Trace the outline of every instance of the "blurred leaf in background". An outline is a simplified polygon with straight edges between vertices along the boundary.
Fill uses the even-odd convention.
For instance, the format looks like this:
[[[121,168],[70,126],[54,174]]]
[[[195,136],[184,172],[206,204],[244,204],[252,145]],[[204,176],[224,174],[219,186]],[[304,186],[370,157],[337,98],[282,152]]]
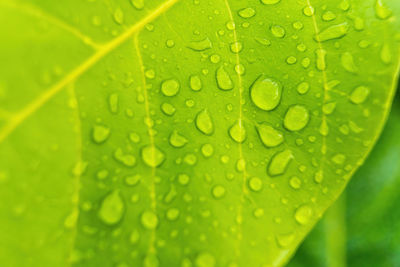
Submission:
[[[301,246],[288,267],[312,266],[341,267],[347,266],[356,267],[366,267],[370,266],[383,267],[391,267],[400,266],[400,211],[399,207],[400,201],[400,95],[398,94],[385,130],[377,145],[362,168],[356,174],[350,183],[346,192],[327,213],[325,217],[316,227]]]

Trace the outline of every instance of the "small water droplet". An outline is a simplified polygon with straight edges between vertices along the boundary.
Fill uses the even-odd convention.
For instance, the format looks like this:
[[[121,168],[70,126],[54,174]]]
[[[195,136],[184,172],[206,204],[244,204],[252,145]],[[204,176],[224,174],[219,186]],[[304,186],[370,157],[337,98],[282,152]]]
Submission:
[[[161,106],[161,109],[165,115],[169,116],[173,116],[175,114],[176,110],[176,108],[171,104],[167,103],[163,103]]]
[[[357,68],[354,61],[353,55],[349,52],[344,52],[341,57],[341,61],[343,68],[347,71],[351,73],[355,73],[357,72]]]
[[[255,192],[257,192],[261,191],[263,187],[263,183],[261,179],[257,177],[253,177],[249,179],[248,184],[248,185],[250,189],[251,190]]]
[[[209,38],[208,37],[204,39],[199,41],[193,41],[187,46],[191,49],[195,51],[204,51],[208,49],[212,48],[212,44]]]
[[[180,213],[179,209],[175,208],[171,208],[167,210],[166,214],[166,218],[170,221],[176,221],[178,218],[180,214]]]
[[[214,267],[216,266],[216,262],[215,257],[211,254],[207,252],[202,252],[196,257],[195,262],[196,267]]]
[[[272,25],[270,29],[272,34],[276,37],[278,38],[282,38],[286,35],[286,31],[282,26],[278,25]]]
[[[281,0],[261,0],[262,3],[267,5],[271,5],[279,3]]]
[[[280,234],[276,236],[276,240],[278,245],[283,248],[285,248],[291,245],[293,242],[295,238],[295,235],[293,233],[290,233],[286,234]]]
[[[125,205],[123,200],[118,190],[115,190],[110,193],[102,200],[99,211],[98,210],[98,215],[102,222],[108,225],[114,225],[120,222],[124,214],[125,210]]]
[[[137,9],[140,10],[144,8],[144,0],[131,0],[132,5]]]
[[[223,66],[222,66],[218,68],[216,72],[216,78],[218,87],[222,90],[230,90],[234,88],[233,82],[230,76]]]
[[[232,139],[236,142],[238,143],[242,143],[245,141],[246,137],[246,130],[241,120],[238,120],[229,130],[229,134]]]
[[[326,54],[327,54],[326,50],[322,49],[316,49],[315,54],[316,52],[316,66],[318,70],[322,71],[326,70]]]
[[[358,86],[360,87],[355,88],[351,94],[350,97],[350,101],[355,104],[361,104],[365,102],[368,97],[370,93],[370,89],[368,87],[364,86]]]
[[[198,75],[194,75],[190,77],[190,88],[194,91],[200,91],[202,88],[202,82],[199,76]]]
[[[311,207],[307,205],[303,205],[296,209],[295,214],[295,219],[299,224],[304,225],[308,224],[313,214],[313,211]]]
[[[272,158],[268,166],[268,174],[271,176],[276,176],[284,174],[290,163],[294,157],[292,151],[288,149],[285,150],[280,152],[276,153]]]
[[[155,146],[153,145],[148,145],[143,148],[141,153],[142,157],[142,159],[146,165],[147,165],[154,168],[159,166],[163,163],[165,159],[165,155],[164,152],[163,152]]]
[[[217,185],[213,187],[212,192],[213,197],[217,198],[215,199],[220,199],[224,197],[226,193],[226,188],[221,185]]]
[[[262,75],[254,82],[250,90],[251,99],[256,106],[261,109],[266,111],[270,111],[276,108],[280,104],[282,92],[282,87],[280,83],[267,77],[264,75]]]
[[[243,18],[251,18],[251,17],[255,16],[256,13],[254,9],[249,7],[247,8],[246,8],[239,10],[238,14]]]
[[[392,11],[384,4],[384,0],[376,0],[375,5],[375,10],[376,16],[380,19],[384,20],[390,18],[392,14]]]
[[[313,7],[309,5],[303,8],[303,14],[309,17],[313,16],[315,12],[315,11],[314,7]]]
[[[349,27],[348,23],[346,22],[343,23],[331,26],[323,30],[318,34],[316,35],[315,39],[320,42],[323,42],[331,40],[340,38],[344,36],[348,33]]]
[[[122,25],[124,22],[124,14],[122,10],[120,9],[122,8],[117,8],[114,12],[114,16],[113,16],[116,23],[120,25]]]
[[[214,149],[212,145],[210,144],[205,144],[201,147],[201,151],[203,155],[203,156],[207,158],[212,156],[214,152]]]
[[[141,222],[144,228],[149,229],[147,230],[152,230],[156,228],[157,228],[159,221],[157,215],[152,211],[146,211],[142,213],[141,218]]]
[[[92,137],[94,142],[98,144],[104,143],[109,137],[110,135],[110,129],[107,127],[103,125],[95,125],[92,132]]]
[[[303,106],[301,105],[294,105],[289,108],[285,116],[284,121],[284,125],[287,130],[292,131],[299,131],[303,129],[308,123],[310,119],[309,111]]]
[[[167,80],[162,83],[161,88],[162,93],[166,96],[170,96],[168,97],[174,96],[179,92],[180,86],[179,82],[175,80],[171,79],[172,80]]]
[[[233,43],[232,43],[230,47],[231,51],[231,52],[235,53],[239,53],[241,52],[243,48],[243,44],[240,42],[235,42]]]
[[[180,148],[184,146],[188,143],[188,140],[183,136],[179,134],[177,130],[174,130],[170,136],[169,141],[170,143],[173,147]]]
[[[298,93],[304,95],[302,94],[306,94],[309,91],[310,87],[309,83],[307,82],[304,82],[300,83],[297,87],[297,91]]]
[[[207,135],[211,135],[214,131],[214,126],[210,115],[207,109],[204,109],[198,113],[195,120],[195,124],[198,130],[202,132],[203,134]]]
[[[294,189],[300,189],[302,184],[302,182],[300,178],[296,176],[292,176],[294,177],[291,177],[289,182],[290,186]]]
[[[257,131],[262,142],[266,147],[274,147],[278,146],[283,143],[284,139],[284,137],[282,133],[271,126],[265,123],[256,126]]]
[[[111,113],[115,114],[118,113],[119,107],[119,98],[118,94],[114,93],[109,96],[109,106]]]

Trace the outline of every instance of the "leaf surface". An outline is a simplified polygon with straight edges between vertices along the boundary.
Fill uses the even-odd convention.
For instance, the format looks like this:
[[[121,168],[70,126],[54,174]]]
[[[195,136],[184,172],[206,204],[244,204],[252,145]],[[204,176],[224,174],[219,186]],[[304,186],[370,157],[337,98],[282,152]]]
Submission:
[[[362,163],[378,137],[390,108],[399,61],[398,45],[400,5],[395,1],[345,1],[230,0],[208,1],[169,0],[139,1],[70,1],[61,3],[41,0],[21,1],[1,0],[0,22],[3,39],[1,43],[0,114],[1,233],[0,261],[11,266],[234,266],[282,266],[307,233],[342,191],[354,172]]]

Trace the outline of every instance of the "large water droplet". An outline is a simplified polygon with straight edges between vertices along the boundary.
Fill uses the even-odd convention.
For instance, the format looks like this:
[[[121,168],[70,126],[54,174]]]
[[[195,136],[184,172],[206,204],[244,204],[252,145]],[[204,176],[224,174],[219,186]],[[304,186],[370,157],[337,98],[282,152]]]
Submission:
[[[264,123],[257,126],[256,127],[257,130],[260,138],[263,144],[268,147],[274,147],[278,146],[283,143],[284,139],[284,137],[282,133],[271,126]]]
[[[278,38],[283,38],[285,36],[286,32],[286,31],[282,26],[278,25],[272,25],[270,29],[273,35]]]
[[[284,174],[289,164],[294,157],[291,150],[287,149],[286,150],[279,152],[276,153],[272,158],[268,166],[268,174],[271,176],[276,176]]]
[[[212,44],[209,38],[208,37],[204,39],[199,41],[193,41],[187,46],[191,49],[195,51],[204,51],[208,49],[212,48]]]
[[[253,8],[247,7],[249,8],[246,8],[239,10],[238,14],[243,18],[250,18],[254,16],[256,12],[255,11]]]
[[[344,23],[336,25],[331,26],[323,30],[318,34],[316,35],[315,39],[320,42],[328,41],[329,40],[336,39],[340,38],[344,36],[348,33],[349,27],[348,23],[346,22],[344,22]]]
[[[253,102],[257,107],[263,110],[268,111],[275,109],[279,104],[281,100],[282,91],[282,87],[279,82],[276,81],[263,75],[254,82],[250,90],[250,95]]]
[[[123,200],[119,192],[120,191],[115,190],[110,193],[105,197],[101,203],[98,215],[102,222],[109,225],[114,225],[120,222],[124,214],[125,210],[125,205]]]
[[[170,136],[169,141],[172,146],[178,148],[180,148],[184,146],[188,143],[188,140],[183,136],[178,133],[178,131],[174,130]]]
[[[179,92],[180,86],[179,82],[175,80],[171,79],[172,80],[167,80],[162,83],[161,88],[162,93],[166,96],[170,96],[168,97],[174,96]]]
[[[303,129],[308,123],[310,119],[309,112],[304,106],[300,105],[294,105],[289,108],[285,116],[284,121],[284,125],[287,130],[292,131],[299,131]]]
[[[210,135],[213,133],[214,129],[213,123],[210,115],[207,109],[204,109],[198,113],[196,117],[195,124],[198,130],[199,130],[206,135]]]
[[[147,164],[149,166],[154,168],[159,166],[163,163],[165,159],[165,155],[164,152],[163,152],[155,146],[153,145],[147,145],[149,146],[145,146],[142,150],[142,158],[146,165]]]
[[[108,138],[110,134],[110,130],[108,127],[101,125],[95,125],[92,132],[92,137],[94,142],[98,144],[104,143]]]
[[[313,212],[312,208],[307,205],[301,205],[295,212],[295,216],[294,214],[295,219],[299,224],[304,225],[308,224],[313,214]]]
[[[383,0],[376,0],[375,5],[375,12],[377,17],[383,20],[387,19],[388,18],[392,15],[392,11],[385,5]]]
[[[365,102],[368,97],[370,93],[370,89],[368,87],[362,86],[360,86],[353,90],[352,94],[351,92],[350,100],[355,104],[361,104]]]
[[[222,66],[218,68],[216,72],[216,78],[218,86],[221,90],[230,90],[234,88],[233,82],[230,76],[224,68],[223,66]]]
[[[241,120],[238,120],[229,130],[229,134],[232,139],[236,142],[238,143],[242,143],[245,141],[246,137],[246,130]]]

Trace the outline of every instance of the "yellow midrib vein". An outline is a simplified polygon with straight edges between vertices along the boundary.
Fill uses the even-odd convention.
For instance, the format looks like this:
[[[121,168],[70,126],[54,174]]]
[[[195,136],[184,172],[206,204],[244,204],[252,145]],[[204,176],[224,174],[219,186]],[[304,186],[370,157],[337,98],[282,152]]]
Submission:
[[[145,26],[147,24],[155,19],[162,14],[179,1],[180,0],[168,0],[157,8],[152,12],[119,36],[102,46],[89,58],[73,70],[60,81],[47,90],[15,115],[9,121],[0,131],[0,144],[26,119],[51,99],[59,92],[63,90],[67,85],[74,81],[83,74],[100,60]]]
[[[239,220],[242,220],[243,214],[243,208],[244,198],[247,194],[246,181],[247,177],[246,164],[246,160],[242,172],[242,191],[239,205],[238,210],[238,214]],[[242,92],[243,88],[243,83],[241,75],[238,71],[237,74],[238,83],[239,91],[239,119],[240,135],[242,135],[243,119],[243,113],[242,104],[243,96]],[[227,8],[229,16],[231,21],[235,24],[235,23],[231,7],[230,8],[229,0],[225,0],[225,4]],[[239,153],[239,160],[244,160],[242,143],[240,142],[238,143]],[[239,221],[239,228],[238,239],[240,244],[243,234],[242,223],[243,222]],[[233,31],[233,38],[236,45],[238,41],[237,30],[236,32],[236,25]],[[236,65],[240,67],[240,58],[239,53],[236,53]],[[236,255],[240,255],[240,247],[236,247]],[[240,140],[241,140],[243,136],[240,136]]]
[[[322,107],[325,105],[328,99],[328,81],[327,74],[325,68],[320,71],[322,72],[323,84],[323,100]],[[326,136],[324,133],[322,136],[322,145],[321,150],[322,156],[321,158],[319,170],[322,171],[326,158],[326,151],[327,147],[326,142]],[[312,14],[312,18],[314,30],[316,35],[316,39],[318,46],[319,50],[323,50],[323,47],[321,42],[319,38],[319,29],[316,18],[315,13],[314,11]],[[325,125],[327,124],[327,120],[326,116],[324,112],[322,112],[322,124],[320,125]],[[310,0],[307,0],[307,6],[311,9],[313,9],[313,6],[311,4]]]

